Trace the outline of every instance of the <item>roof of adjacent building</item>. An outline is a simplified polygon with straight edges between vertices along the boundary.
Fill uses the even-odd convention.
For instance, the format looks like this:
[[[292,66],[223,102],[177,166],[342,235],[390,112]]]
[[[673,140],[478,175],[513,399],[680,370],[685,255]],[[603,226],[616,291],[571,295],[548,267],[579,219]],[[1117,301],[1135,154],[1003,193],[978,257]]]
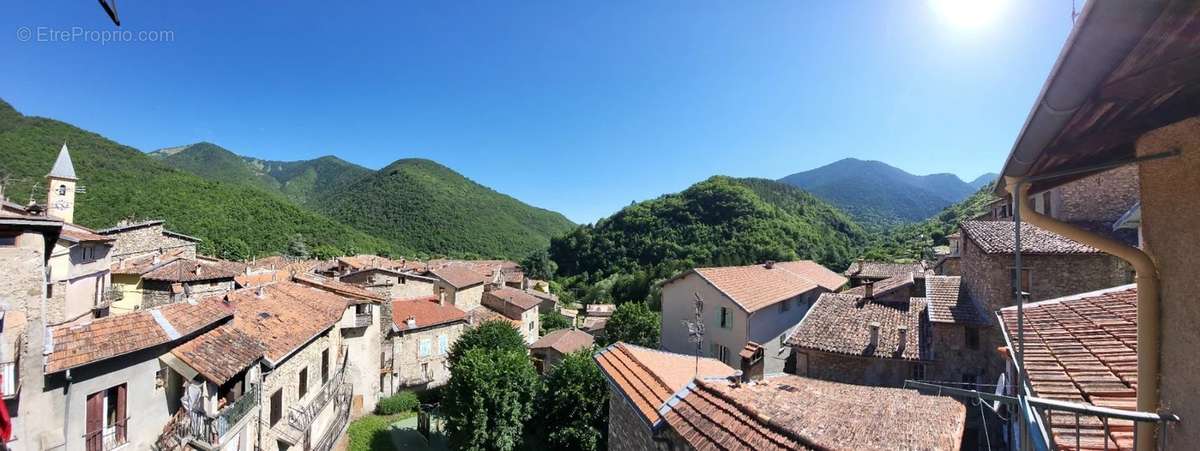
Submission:
[[[674,394],[669,404],[663,407],[665,422],[685,441],[695,450],[736,450],[749,451],[772,450],[804,450],[813,449],[812,444],[788,430],[766,419],[715,389],[722,382],[716,381],[709,382],[697,380]]]
[[[563,354],[568,354],[583,349],[590,349],[594,343],[594,338],[591,334],[575,329],[559,329],[548,333],[530,345],[530,349],[552,349]]]
[[[809,291],[820,288],[832,291],[845,284],[847,279],[813,261],[797,261],[743,266],[699,268],[686,272],[668,281],[668,283],[693,273],[697,274],[748,312],[753,312]]]
[[[508,323],[520,330],[523,324],[521,320],[511,318],[484,305],[480,305],[465,312],[468,323],[472,326],[477,326],[487,321],[499,321]]]
[[[172,349],[171,354],[190,367],[207,380],[220,386],[229,381],[263,357],[265,349],[257,340],[227,323],[209,331]]]
[[[401,331],[422,329],[466,321],[466,313],[456,307],[439,305],[437,297],[424,297],[413,299],[392,301],[392,319],[394,330]],[[415,321],[415,326],[410,328],[406,322],[411,316]]]
[[[911,292],[915,284],[914,273],[905,273],[888,278],[873,283],[872,297],[880,297],[898,290],[907,289]],[[867,295],[865,285],[861,285],[844,291],[842,293],[863,296]]]
[[[73,180],[77,179],[72,160],[66,143],[64,143],[61,148],[59,153],[51,170],[47,175],[49,177],[53,177]]]
[[[616,306],[615,304],[587,304],[585,310],[585,315],[592,317],[602,317],[611,316],[615,312]]]
[[[522,290],[509,287],[500,287],[495,289],[485,292],[482,300],[483,304],[513,319],[519,319],[521,314],[525,311],[537,308],[541,304],[542,300]]]
[[[241,272],[222,264],[212,263],[196,259],[175,258],[157,265],[141,274],[142,279],[172,282],[188,282],[227,279],[231,280]]]
[[[1012,221],[990,221],[971,220],[963,221],[960,225],[965,237],[976,243],[986,254],[1012,254],[1015,248],[1014,226]],[[1023,254],[1088,254],[1101,253],[1098,249],[1075,241],[1050,231],[1022,222],[1021,227],[1021,250]]]
[[[361,301],[379,303],[385,302],[387,298],[358,285],[338,281],[331,278],[311,273],[298,273],[292,277],[297,282],[301,283],[332,292],[347,298],[352,303],[358,303]]]
[[[101,235],[89,229],[72,224],[65,225],[60,234],[60,238],[72,242],[108,242],[115,241],[115,239],[107,236]]]
[[[293,259],[282,256],[270,256],[253,260],[246,265],[250,268],[257,270],[281,270],[296,274],[312,272],[315,268],[327,263],[320,260],[302,259]]]
[[[926,313],[926,302],[918,297],[902,302],[874,302],[855,295],[831,293],[823,293],[786,341],[791,346],[833,353],[868,357],[913,360],[926,360],[921,334],[921,319]],[[870,324],[879,324],[878,345],[870,345]],[[898,330],[902,326],[907,328],[905,343],[900,343]]]
[[[449,265],[429,270],[432,275],[446,282],[456,289],[461,289],[478,285],[487,281],[487,276],[475,271],[468,267],[459,265]]]
[[[580,329],[589,332],[597,332],[605,329],[609,318],[607,317],[585,317],[582,322]]]
[[[925,299],[928,305],[929,318],[931,322],[982,326],[993,324],[984,312],[984,308],[967,295],[961,285],[961,276],[930,275],[925,278]]]
[[[593,357],[606,377],[620,390],[648,424],[652,425],[664,420],[658,411],[671,397],[674,393],[685,387],[696,377],[728,377],[736,373],[734,369],[715,359],[671,353],[618,342],[599,351]]]
[[[880,262],[874,261],[855,261],[842,273],[847,277],[855,277],[864,278],[883,279],[910,274],[923,275],[926,270],[922,262],[906,263]]]
[[[233,313],[230,305],[217,298],[207,298],[194,303],[176,303],[116,316],[109,316],[81,324],[65,324],[51,328],[53,351],[46,358],[46,373],[52,373],[127,354],[167,343],[190,335],[204,328],[228,318]]]
[[[962,403],[949,397],[923,395],[913,390],[857,385],[825,381],[791,375],[779,375],[751,384],[734,384],[726,380],[698,380],[692,392],[681,397],[684,402],[696,394],[705,394],[715,408],[722,402],[736,407],[763,426],[733,428],[732,434],[742,436],[743,441],[750,437],[770,437],[769,433],[757,432],[767,426],[786,432],[788,436],[802,445],[823,449],[958,449],[965,426],[966,408]],[[686,423],[703,423],[692,419],[700,416],[718,420],[730,413],[710,407],[697,409],[696,414],[688,415],[677,405],[673,410],[679,411]],[[733,440],[717,432],[692,444],[698,449],[715,449],[697,445]],[[753,445],[742,449],[759,449]]]
[[[252,289],[243,289],[230,292],[225,296],[236,308],[233,323],[234,327],[259,341],[265,348],[265,356],[273,365],[278,363],[308,342],[337,323],[348,305],[344,298],[330,292],[313,287],[292,282],[281,282]]]
[[[1135,411],[1137,384],[1137,287],[1132,284],[1059,298],[1024,304],[1024,360],[1034,394],[1041,397]],[[1073,415],[1053,414],[1049,417],[1055,440],[1073,446],[1075,441]],[[1089,446],[1104,447],[1103,432],[1098,422],[1085,422],[1080,439]],[[1015,344],[1016,306],[1000,309],[1009,342]],[[1132,435],[1113,434],[1110,438],[1124,449],[1132,448]],[[1110,425],[1127,430],[1133,426],[1131,422],[1111,419]]]
[[[97,233],[104,235],[109,235],[142,228],[161,225],[166,222],[162,220],[149,220],[138,222],[122,222],[115,226],[108,228],[98,230]],[[162,234],[198,243],[204,241],[199,238],[164,229]]]
[[[290,273],[280,270],[256,270],[248,274],[240,274],[234,277],[235,282],[239,288],[250,288],[276,282],[289,280],[291,277]]]

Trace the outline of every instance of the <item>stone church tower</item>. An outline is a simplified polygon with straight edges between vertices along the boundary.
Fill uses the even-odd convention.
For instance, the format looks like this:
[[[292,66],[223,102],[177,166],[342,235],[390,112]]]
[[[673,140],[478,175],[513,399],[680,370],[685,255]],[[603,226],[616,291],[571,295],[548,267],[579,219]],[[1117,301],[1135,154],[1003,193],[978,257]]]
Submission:
[[[73,214],[77,179],[67,146],[64,143],[50,172],[46,177],[48,186],[47,204],[46,208],[49,216],[56,217],[68,223],[73,223]]]

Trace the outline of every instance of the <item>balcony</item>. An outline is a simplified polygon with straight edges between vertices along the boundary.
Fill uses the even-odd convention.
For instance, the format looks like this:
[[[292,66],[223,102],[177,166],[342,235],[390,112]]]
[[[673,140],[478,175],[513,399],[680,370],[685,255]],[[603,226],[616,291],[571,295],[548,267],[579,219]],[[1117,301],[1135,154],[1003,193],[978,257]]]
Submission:
[[[3,395],[3,399],[14,399],[19,395],[20,387],[20,352],[22,341],[19,335],[13,344],[9,345],[6,341],[5,345],[6,349],[2,355],[10,357],[0,362],[0,389]]]
[[[338,401],[338,408],[348,408],[349,396],[352,391],[352,386],[345,381],[345,372],[348,354],[344,345],[338,354],[341,361],[335,371],[321,389],[298,407],[292,407],[288,413],[287,423],[295,432],[306,433],[310,428],[314,420],[323,409],[332,401]],[[343,402],[347,406],[342,406]]]
[[[160,438],[160,443],[164,443],[162,438],[173,439],[179,444],[194,443],[206,448],[214,449],[220,446],[225,436],[259,405],[260,386],[256,384],[250,386],[242,396],[229,405],[220,410],[215,416],[208,416],[202,413],[180,409],[173,420],[174,425],[166,428],[170,437]]]
[[[119,419],[111,428],[107,427],[96,431],[84,434],[85,451],[111,451],[120,447],[128,443],[127,438],[127,428],[128,418]]]
[[[339,326],[344,329],[367,327],[371,325],[373,317],[370,305],[358,305],[353,307],[353,314],[343,316],[340,322]]]

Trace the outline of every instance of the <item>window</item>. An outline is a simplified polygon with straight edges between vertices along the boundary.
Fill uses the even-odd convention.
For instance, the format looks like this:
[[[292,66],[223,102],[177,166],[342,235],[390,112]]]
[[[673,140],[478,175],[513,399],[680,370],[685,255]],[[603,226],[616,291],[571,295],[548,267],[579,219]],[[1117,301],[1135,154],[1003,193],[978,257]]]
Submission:
[[[1027,293],[1031,293],[1031,270],[1028,268],[1023,268],[1020,272],[1020,291]],[[1013,271],[1011,267],[1009,271]]]
[[[732,328],[732,319],[733,321],[732,312],[726,307],[721,307],[718,313],[720,315],[719,319],[719,323],[721,328],[729,329]]]
[[[302,398],[306,395],[308,387],[308,376],[307,367],[300,371],[299,375],[298,394],[298,398]]]
[[[1053,213],[1051,205],[1051,191],[1047,191],[1042,194],[1043,214],[1047,216],[1053,216]]]
[[[166,367],[160,367],[156,372],[155,379],[156,389],[164,389],[166,385],[167,381],[167,377],[168,371]]]
[[[60,185],[57,190],[58,195],[62,196],[66,194],[67,192],[67,188],[65,184],[64,185]]]
[[[976,375],[969,373],[963,373],[961,377],[961,381],[963,384],[962,388],[966,390],[976,390]]]
[[[0,235],[0,247],[11,247],[16,245],[16,235]]]
[[[432,378],[432,377],[429,370],[429,364],[427,363],[422,363],[421,366],[421,373],[427,378]]]
[[[271,395],[270,402],[270,413],[269,418],[271,427],[272,426],[276,425],[281,418],[282,414],[282,388]]]
[[[418,353],[418,357],[421,358],[428,357],[431,353],[432,344],[432,340],[428,338],[423,338],[419,340]]]
[[[721,361],[728,364],[728,360],[730,353],[728,348],[722,345],[715,343],[710,343],[710,353],[712,357]]]
[[[122,384],[105,390],[94,393],[88,396],[86,400],[85,446],[87,451],[99,451],[126,443],[126,385]]]
[[[535,324],[533,321],[530,321],[527,328],[529,331],[533,331],[534,329]]]
[[[277,440],[277,447],[278,451],[286,451],[290,448],[289,444],[283,441],[279,440]]]
[[[322,383],[328,382],[329,364],[329,350],[328,348],[322,351],[321,362],[321,379]]]
[[[965,337],[966,345],[968,349],[978,349],[980,345],[979,329],[972,327],[967,327],[965,330]]]
[[[912,364],[910,372],[910,379],[915,380],[923,380],[925,377],[925,365],[921,364]]]
[[[786,312],[790,310],[791,299],[786,299],[780,303],[780,312]]]
[[[370,308],[370,304],[355,304],[355,315],[369,315],[371,312]]]
[[[448,335],[438,335],[438,355],[445,355],[448,351],[449,347],[448,342]]]

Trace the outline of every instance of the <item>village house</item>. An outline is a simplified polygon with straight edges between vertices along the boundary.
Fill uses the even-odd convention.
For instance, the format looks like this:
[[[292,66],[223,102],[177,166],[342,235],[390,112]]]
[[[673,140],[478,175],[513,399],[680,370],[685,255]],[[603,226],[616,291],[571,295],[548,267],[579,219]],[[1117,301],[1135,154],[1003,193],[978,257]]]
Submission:
[[[340,276],[338,280],[344,282],[357,284],[391,299],[402,298],[410,298],[431,296],[436,293],[436,286],[438,279],[409,272],[385,268],[371,267],[350,272]]]
[[[197,238],[165,229],[165,220],[153,220],[137,222],[122,219],[114,227],[98,230],[98,234],[115,239],[112,260],[116,261],[156,254],[172,253],[188,259],[192,259],[197,257],[196,247],[202,241]]]
[[[698,268],[687,271],[662,283],[662,320],[661,343],[664,350],[681,353],[696,353],[696,344],[690,340],[688,329],[682,324],[696,321],[697,297],[701,301],[700,318],[705,327],[704,343],[708,356],[729,364],[735,363],[736,355],[749,341],[761,344],[767,351],[766,369],[768,373],[783,373],[790,349],[784,344],[787,334],[805,315],[820,295],[838,289],[847,282],[844,277],[812,261],[791,261],[732,267]]]
[[[1200,443],[1200,391],[1200,362],[1195,358],[1196,344],[1200,342],[1200,312],[1194,299],[1200,283],[1196,275],[1196,257],[1200,248],[1200,130],[1200,85],[1194,77],[1175,77],[1180,73],[1195,74],[1194,60],[1200,49],[1194,30],[1200,22],[1200,10],[1195,2],[1177,0],[1158,2],[1087,2],[1002,170],[996,192],[1012,195],[1023,220],[1122,259],[1136,271],[1137,351],[1136,410],[1152,416],[1156,412],[1171,412],[1181,420],[1161,427],[1153,421],[1137,423],[1137,449],[1151,449],[1164,438],[1172,445]],[[1033,211],[1028,194],[1046,191],[1076,179],[1126,165],[1137,167],[1142,247],[1138,248],[1090,229],[1072,225]],[[1069,292],[1040,298],[1049,299],[1073,294]],[[1085,270],[1075,269],[1069,275],[1086,274]]]
[[[908,263],[899,263],[867,261],[859,259],[854,262],[842,273],[848,278],[850,287],[858,287],[867,282],[879,282],[896,276],[911,275],[918,279],[923,278],[927,270],[922,262]]]
[[[223,293],[235,288],[235,277],[244,272],[244,265],[232,262],[214,262],[181,256],[186,253],[178,250],[165,255],[150,253],[113,263],[111,267],[112,285],[119,299],[113,302],[110,307],[113,314],[122,314],[156,306]]]
[[[990,315],[962,289],[962,277],[930,275],[926,278],[924,298],[928,319],[930,356],[933,361],[924,368],[925,379],[943,381],[957,381],[963,384],[990,383],[1000,374],[1002,363],[994,351],[1003,344]]]
[[[391,325],[388,332],[380,378],[380,386],[384,395],[391,395],[403,389],[423,390],[444,385],[450,378],[447,358],[451,347],[467,328],[467,320],[464,312],[451,305],[440,304],[437,297],[428,296],[421,298],[395,300],[391,302]]]
[[[483,306],[500,314],[514,323],[521,333],[527,345],[533,343],[538,339],[540,332],[540,320],[538,310],[541,300],[525,291],[505,286],[493,289],[485,292],[482,301]]]
[[[594,344],[594,339],[592,335],[574,328],[553,330],[530,345],[530,355],[539,373],[546,374],[554,367],[567,355],[580,350],[586,349],[590,350]]]
[[[440,303],[453,306],[464,311],[469,311],[482,305],[482,298],[487,277],[465,266],[457,265],[450,265],[431,270],[427,274],[436,279],[435,285],[437,297],[446,299]]]
[[[958,449],[964,425],[965,405],[950,398],[922,395],[910,390],[850,385],[789,375],[763,376],[762,367],[764,356],[762,347],[750,346],[739,355],[741,372],[716,360],[616,343],[593,356],[610,386],[608,450],[745,449],[768,450],[817,449]]]

